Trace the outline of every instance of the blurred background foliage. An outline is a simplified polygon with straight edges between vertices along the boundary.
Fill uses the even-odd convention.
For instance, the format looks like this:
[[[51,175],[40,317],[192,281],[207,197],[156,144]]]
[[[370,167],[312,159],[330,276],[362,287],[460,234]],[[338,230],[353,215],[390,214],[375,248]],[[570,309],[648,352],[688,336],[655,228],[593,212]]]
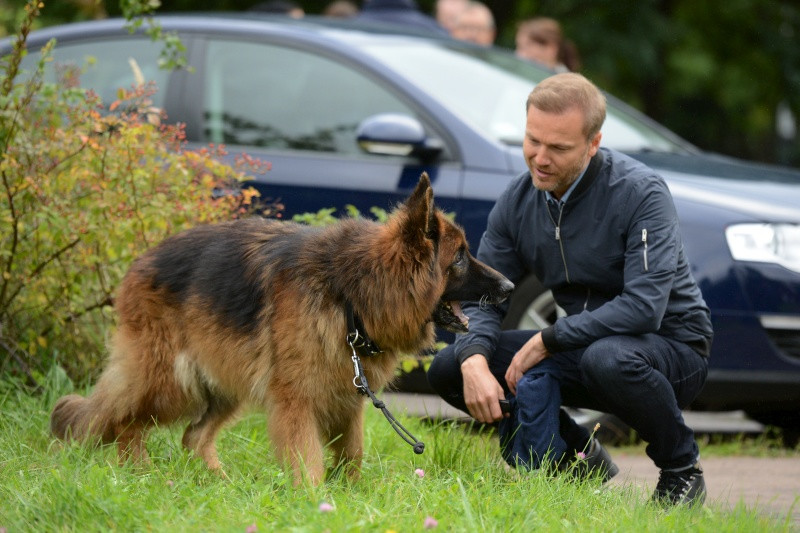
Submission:
[[[704,149],[748,159],[800,166],[800,148],[795,121],[800,114],[800,4],[797,0],[512,0],[485,1],[494,13],[498,27],[497,45],[512,48],[517,21],[536,15],[552,16],[561,22],[566,36],[575,42],[582,57],[582,72],[602,87]],[[143,0],[64,0],[47,2],[38,24],[43,25],[122,14],[127,5]],[[157,11],[246,10],[261,0],[162,0]],[[7,32],[12,31],[25,0],[0,0],[0,22]],[[319,14],[330,0],[296,0],[308,14]],[[421,9],[431,14],[436,0],[417,0]],[[158,5],[158,0],[146,0],[147,4]]]
[[[795,165],[800,164],[800,143],[791,125],[800,112],[800,2],[784,0],[598,0],[524,0],[515,3],[515,18],[524,18],[529,13],[547,14],[561,21],[566,35],[577,44],[583,59],[583,72],[601,86],[704,149],[746,158]],[[503,42],[508,43],[513,34],[513,25],[503,28]],[[783,136],[778,130],[779,121],[784,121]]]

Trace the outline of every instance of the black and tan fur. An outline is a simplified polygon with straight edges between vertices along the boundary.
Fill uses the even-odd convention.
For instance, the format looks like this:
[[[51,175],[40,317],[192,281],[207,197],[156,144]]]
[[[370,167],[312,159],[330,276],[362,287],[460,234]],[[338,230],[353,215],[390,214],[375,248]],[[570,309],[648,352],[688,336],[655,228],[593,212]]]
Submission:
[[[425,173],[413,193],[384,225],[366,220],[346,220],[324,229],[256,218],[198,227],[170,237],[135,261],[120,285],[115,305],[119,320],[107,365],[91,396],[68,395],[56,402],[50,424],[56,437],[118,443],[120,459],[147,461],[145,441],[150,426],[189,420],[182,444],[204,459],[210,469],[221,471],[214,438],[242,405],[253,405],[267,412],[270,438],[280,459],[291,467],[296,484],[306,475],[313,484],[324,479],[324,450],[329,445],[336,463],[349,463],[348,473],[357,477],[362,454],[362,416],[364,397],[356,393],[350,347],[346,342],[345,300],[350,300],[367,333],[385,352],[362,360],[371,387],[377,390],[392,378],[400,353],[414,353],[433,344],[435,323],[452,330],[466,331],[466,321],[456,302],[467,300],[503,301],[514,285],[470,255],[463,231],[433,206],[433,193]]]

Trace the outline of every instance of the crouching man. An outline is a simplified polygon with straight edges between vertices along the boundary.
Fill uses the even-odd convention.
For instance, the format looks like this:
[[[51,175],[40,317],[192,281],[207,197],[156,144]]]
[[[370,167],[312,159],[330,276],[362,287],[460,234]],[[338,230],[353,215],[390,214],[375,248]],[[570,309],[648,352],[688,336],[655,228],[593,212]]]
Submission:
[[[607,112],[605,98],[595,85],[577,73],[560,73],[544,80],[529,94],[523,151],[529,170],[512,181],[493,208],[476,256],[517,284],[533,273],[568,315],[541,331],[502,331],[500,326],[507,306],[464,305],[471,331],[436,356],[427,375],[430,383],[443,399],[485,423],[500,421],[504,456],[511,465],[537,469],[545,456],[558,465],[571,464],[576,456],[607,480],[619,471],[598,441],[566,414],[561,405],[611,412],[633,428],[648,445],[646,451],[661,473],[652,499],[669,505],[703,503],[706,488],[693,432],[685,423],[680,410],[694,399],[705,383],[712,333],[709,310],[690,271],[683,248],[676,211],[667,184],[654,170],[616,151],[600,147],[602,126]],[[500,401],[509,398],[511,415],[503,416]]]

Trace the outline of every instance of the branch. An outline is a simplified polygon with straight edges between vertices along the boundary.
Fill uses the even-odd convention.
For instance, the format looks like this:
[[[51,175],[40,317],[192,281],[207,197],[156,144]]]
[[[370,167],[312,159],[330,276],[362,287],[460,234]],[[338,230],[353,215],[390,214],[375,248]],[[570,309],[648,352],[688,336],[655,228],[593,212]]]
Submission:
[[[5,297],[11,278],[11,271],[19,241],[18,228],[18,218],[14,203],[14,195],[11,190],[11,186],[9,182],[7,174],[4,170],[2,173],[2,179],[12,220],[12,236],[8,258],[2,269],[2,283],[0,286],[0,309],[7,307]],[[13,296],[9,301],[13,300]]]
[[[64,253],[75,246],[81,241],[80,236],[73,241],[58,250],[43,262],[38,265],[31,273],[29,277],[33,278],[39,274],[48,265],[60,257]],[[24,284],[20,283],[16,290],[10,295],[7,301],[0,299],[0,303],[7,307],[16,297],[20,293],[24,286]],[[1,292],[0,296],[2,296]]]
[[[0,375],[5,373],[6,362],[10,359],[14,359],[19,367],[20,371],[25,375],[28,384],[40,390],[41,386],[32,373],[30,367],[25,360],[18,355],[18,351],[12,346],[7,343],[3,338],[0,338],[0,347],[7,353],[9,357],[4,358],[0,367]]]
[[[113,306],[114,302],[113,298],[107,294],[105,298],[83,309],[83,311],[71,314],[64,319],[65,324],[73,322],[84,315],[90,312],[105,306]],[[47,336],[52,329],[52,324],[50,327],[46,328],[40,332],[40,336]]]

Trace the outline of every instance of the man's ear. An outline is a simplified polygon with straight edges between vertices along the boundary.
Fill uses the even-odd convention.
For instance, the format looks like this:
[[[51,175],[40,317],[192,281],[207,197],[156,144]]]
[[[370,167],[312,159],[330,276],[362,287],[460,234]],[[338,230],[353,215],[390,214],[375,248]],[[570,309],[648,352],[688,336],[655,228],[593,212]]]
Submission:
[[[406,235],[412,239],[422,237],[430,239],[434,239],[438,237],[438,225],[436,220],[432,186],[427,173],[423,172],[415,189],[408,198],[405,203],[407,215]]]
[[[593,157],[597,152],[599,148],[602,137],[602,133],[598,131],[590,141],[589,157]]]

